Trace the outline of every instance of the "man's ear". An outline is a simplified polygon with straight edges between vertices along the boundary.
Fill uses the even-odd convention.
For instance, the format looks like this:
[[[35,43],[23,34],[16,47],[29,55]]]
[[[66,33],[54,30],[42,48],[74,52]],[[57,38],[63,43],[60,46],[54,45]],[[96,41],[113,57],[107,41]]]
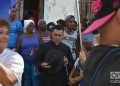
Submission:
[[[120,24],[120,8],[119,8],[116,14],[116,18],[119,24]]]

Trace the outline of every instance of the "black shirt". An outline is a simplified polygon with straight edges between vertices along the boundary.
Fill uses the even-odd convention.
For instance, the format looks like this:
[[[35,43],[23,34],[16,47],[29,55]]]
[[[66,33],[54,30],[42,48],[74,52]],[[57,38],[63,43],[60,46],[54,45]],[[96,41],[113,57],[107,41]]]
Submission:
[[[44,69],[40,67],[41,63],[44,62],[44,58],[47,53],[52,49],[56,49],[60,51],[64,54],[64,56],[68,58],[68,62],[67,69],[68,73],[70,72],[73,66],[73,63],[72,54],[69,47],[66,45],[62,43],[62,42],[57,45],[55,45],[55,43],[51,41],[48,42],[41,45],[38,53],[38,58],[37,56],[36,62],[37,66],[40,66],[38,67],[40,72],[41,72],[41,74],[40,79],[41,77],[40,81],[40,85],[43,86],[67,86],[67,75],[65,67],[63,67],[63,68],[60,72],[53,74],[48,73],[45,71],[44,70]]]
[[[104,59],[106,54],[112,50],[118,48],[116,49],[120,49],[120,47],[111,46],[103,45],[98,45],[100,46],[93,47],[93,48],[84,66],[84,76],[83,80],[84,82],[84,86],[92,86],[90,85],[93,79],[93,75],[95,74],[96,68],[98,68],[98,65],[103,61],[103,57]],[[99,66],[100,70],[99,68],[97,72],[96,72],[98,76],[95,76],[96,79],[93,81],[95,81],[93,86],[120,86],[120,83],[112,83],[111,81],[112,79],[110,77],[110,73],[116,71],[116,72],[120,72],[120,51],[116,52],[115,52],[107,56],[106,57],[109,58],[111,57],[112,58],[108,60],[104,63],[106,64],[101,64],[101,66]]]

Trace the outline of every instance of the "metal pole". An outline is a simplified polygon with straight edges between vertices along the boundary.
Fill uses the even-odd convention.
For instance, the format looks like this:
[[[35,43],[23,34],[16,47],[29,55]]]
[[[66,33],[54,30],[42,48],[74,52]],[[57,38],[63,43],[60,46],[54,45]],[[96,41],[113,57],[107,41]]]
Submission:
[[[77,11],[78,19],[78,23],[79,29],[78,27],[80,38],[80,46],[82,51],[83,51],[82,42],[82,35],[81,28],[80,15],[79,4],[79,0],[77,0]]]

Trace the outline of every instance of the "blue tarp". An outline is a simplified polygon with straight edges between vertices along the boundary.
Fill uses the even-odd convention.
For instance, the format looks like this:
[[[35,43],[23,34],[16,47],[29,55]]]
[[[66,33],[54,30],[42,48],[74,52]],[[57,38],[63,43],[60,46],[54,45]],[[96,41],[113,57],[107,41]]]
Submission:
[[[11,0],[10,7],[10,9],[16,4],[16,0]]]
[[[16,1],[17,0],[0,0],[0,18],[6,19],[7,20],[9,16],[9,11],[12,7],[13,6],[15,5]]]

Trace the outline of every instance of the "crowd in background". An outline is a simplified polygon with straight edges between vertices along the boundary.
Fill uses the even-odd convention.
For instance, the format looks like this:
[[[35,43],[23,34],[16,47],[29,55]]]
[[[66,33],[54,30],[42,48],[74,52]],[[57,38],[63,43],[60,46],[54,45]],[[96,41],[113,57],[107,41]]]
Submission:
[[[16,8],[12,7],[8,21],[10,25],[9,33],[8,44],[7,48],[11,49],[13,51],[17,52],[22,56],[24,63],[24,68],[22,78],[22,86],[80,86],[84,86],[82,81],[83,77],[83,65],[86,60],[89,53],[93,46],[95,46],[99,44],[99,32],[94,38],[94,34],[92,33],[87,34],[82,36],[82,40],[80,40],[80,36],[79,31],[80,30],[83,32],[86,28],[88,24],[86,19],[82,19],[81,22],[81,28],[78,28],[78,24],[73,15],[69,15],[64,18],[66,19],[60,19],[55,22],[52,22],[52,21],[47,24],[45,20],[41,18],[38,22],[38,28],[35,27],[35,23],[33,18],[31,17],[26,20],[25,19],[23,25],[20,20],[16,19]],[[58,64],[57,64],[53,62],[54,65],[52,65],[52,57],[56,58],[56,55],[50,55],[49,51],[50,52],[54,54],[57,53],[61,55],[62,61],[59,60]],[[82,41],[83,45],[84,46],[80,46],[80,41]],[[47,56],[48,56],[47,60],[45,62],[45,60]],[[50,60],[51,64],[48,64]],[[53,69],[55,65],[56,69]],[[57,62],[57,58],[55,61]]]

